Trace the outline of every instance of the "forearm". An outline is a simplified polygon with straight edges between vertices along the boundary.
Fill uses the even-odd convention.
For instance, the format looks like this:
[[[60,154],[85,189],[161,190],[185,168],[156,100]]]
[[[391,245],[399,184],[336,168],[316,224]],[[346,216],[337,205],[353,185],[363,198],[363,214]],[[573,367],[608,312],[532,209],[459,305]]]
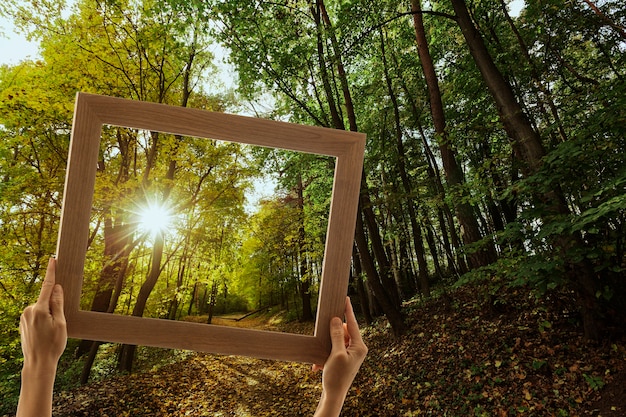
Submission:
[[[318,406],[314,415],[314,417],[338,417],[340,414],[344,400],[345,402],[346,393],[342,394],[328,394],[325,389],[322,393]]]
[[[43,417],[52,415],[52,403],[54,382],[56,371],[56,365],[29,366],[25,364],[22,373],[22,381],[19,400],[16,417]]]

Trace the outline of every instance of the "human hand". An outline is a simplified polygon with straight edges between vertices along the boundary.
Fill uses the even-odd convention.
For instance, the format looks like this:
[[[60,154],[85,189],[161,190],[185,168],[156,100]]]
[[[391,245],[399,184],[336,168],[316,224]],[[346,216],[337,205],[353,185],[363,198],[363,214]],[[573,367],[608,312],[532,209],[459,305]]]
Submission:
[[[346,297],[345,315],[346,323],[344,324],[340,318],[336,317],[331,320],[330,329],[332,348],[330,355],[323,366],[313,364],[313,371],[323,370],[322,379],[322,386],[323,390],[321,399],[315,416],[338,416],[348,391],[367,353],[368,349],[362,339],[350,299]]]
[[[66,346],[67,340],[67,332],[63,306],[64,300],[62,286],[55,284],[55,276],[56,260],[51,258],[48,264],[45,278],[37,302],[29,306],[23,311],[20,321],[20,329],[22,349],[24,357],[24,367],[47,368],[56,368],[58,361]]]
[[[65,348],[67,341],[67,332],[63,306],[64,302],[62,286],[55,284],[55,278],[56,259],[50,258],[43,283],[37,302],[24,310],[20,320],[20,329],[22,349],[24,357],[20,395],[16,417],[44,417],[52,415],[52,401],[53,387],[58,361]]]

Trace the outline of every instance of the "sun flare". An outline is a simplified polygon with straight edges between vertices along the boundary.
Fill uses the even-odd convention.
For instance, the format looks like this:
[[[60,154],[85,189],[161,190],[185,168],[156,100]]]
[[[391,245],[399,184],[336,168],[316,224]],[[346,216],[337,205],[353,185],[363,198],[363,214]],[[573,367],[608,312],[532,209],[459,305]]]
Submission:
[[[158,233],[162,233],[168,230],[172,223],[172,212],[167,208],[157,204],[150,203],[148,206],[139,211],[139,215],[138,226],[139,230],[154,236]]]

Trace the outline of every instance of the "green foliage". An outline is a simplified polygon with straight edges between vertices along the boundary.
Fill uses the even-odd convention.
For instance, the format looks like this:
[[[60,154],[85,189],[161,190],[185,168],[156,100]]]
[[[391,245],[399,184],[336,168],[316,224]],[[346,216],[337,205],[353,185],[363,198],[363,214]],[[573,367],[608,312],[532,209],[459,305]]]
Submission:
[[[595,391],[597,391],[601,389],[605,386],[605,383],[602,377],[598,376],[590,375],[583,373],[583,376],[589,387]]]
[[[10,412],[16,408],[19,393],[22,357],[18,330],[19,316],[22,310],[10,305],[3,297],[0,300],[0,340],[0,397],[4,399],[0,405],[0,413],[4,414]]]
[[[75,356],[75,352],[79,341],[73,339],[69,339],[66,349],[60,359],[55,380],[55,392],[58,392],[75,388],[79,386],[80,376],[84,362],[83,358],[78,360]]]
[[[3,399],[0,413],[8,412],[15,405],[20,383],[19,373],[22,361],[18,329],[20,314],[24,307],[35,301],[47,262],[47,258],[54,252],[67,150],[71,105],[63,96],[65,90],[61,84],[61,77],[49,68],[32,62],[26,62],[13,67],[0,66],[0,243],[3,249],[0,254],[0,395]]]

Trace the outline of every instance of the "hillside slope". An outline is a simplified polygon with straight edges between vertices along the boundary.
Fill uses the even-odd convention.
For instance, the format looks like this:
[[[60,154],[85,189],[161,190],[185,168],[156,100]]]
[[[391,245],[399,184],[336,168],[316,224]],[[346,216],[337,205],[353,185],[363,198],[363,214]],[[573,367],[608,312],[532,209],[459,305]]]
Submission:
[[[364,329],[364,337],[370,351],[345,404],[343,416],[415,416],[419,415],[476,416],[579,416],[586,415],[617,416],[626,415],[626,397],[623,393],[626,380],[626,345],[623,338],[599,345],[584,343],[575,324],[575,315],[568,313],[565,300],[553,298],[550,308],[541,308],[522,291],[509,290],[479,302],[476,289],[464,288],[446,297],[422,303],[408,303],[405,309],[410,330],[401,340],[393,340],[384,320]],[[186,359],[150,372],[110,379],[56,395],[54,416],[268,416],[313,415],[320,393],[320,375],[311,373],[308,365],[191,353]]]

